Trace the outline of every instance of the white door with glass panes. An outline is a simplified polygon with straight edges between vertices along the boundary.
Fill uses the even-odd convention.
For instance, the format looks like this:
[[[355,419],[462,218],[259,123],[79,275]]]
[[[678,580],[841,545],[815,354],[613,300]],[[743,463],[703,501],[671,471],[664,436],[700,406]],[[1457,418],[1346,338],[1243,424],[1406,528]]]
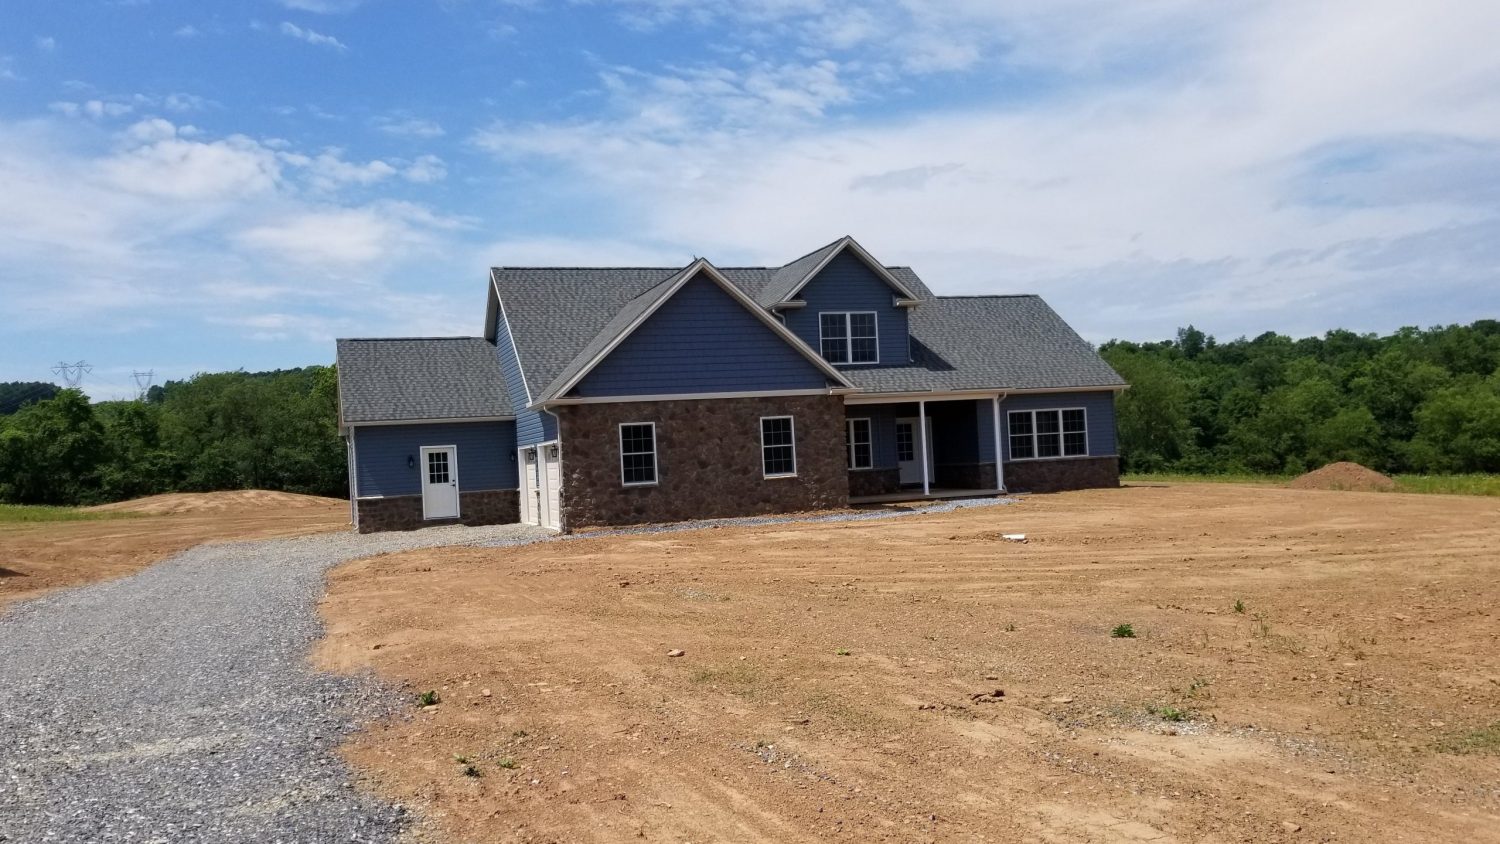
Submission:
[[[895,440],[900,483],[919,485],[923,483],[921,458],[916,449],[915,444],[919,436],[919,418],[913,417],[896,420]],[[926,444],[928,475],[928,484],[932,482],[933,472],[932,442],[933,432],[932,418],[928,416],[926,423]]]
[[[459,491],[455,446],[429,446],[420,448],[421,459],[423,512],[425,519],[450,519],[459,517]]]

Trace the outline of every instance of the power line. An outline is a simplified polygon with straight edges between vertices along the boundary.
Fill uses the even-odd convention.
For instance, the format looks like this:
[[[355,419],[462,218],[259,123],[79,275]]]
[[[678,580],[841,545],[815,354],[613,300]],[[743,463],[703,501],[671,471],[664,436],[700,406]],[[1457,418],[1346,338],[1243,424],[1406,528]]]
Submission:
[[[79,387],[85,374],[91,373],[93,367],[85,361],[81,360],[72,364],[60,361],[51,371],[60,376],[68,388],[75,388]]]

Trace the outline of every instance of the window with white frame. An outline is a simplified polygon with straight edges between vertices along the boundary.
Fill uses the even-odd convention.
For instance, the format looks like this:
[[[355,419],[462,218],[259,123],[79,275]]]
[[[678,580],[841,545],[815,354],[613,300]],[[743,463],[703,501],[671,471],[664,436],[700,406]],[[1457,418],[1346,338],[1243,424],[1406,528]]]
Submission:
[[[644,423],[623,423],[619,427],[622,484],[626,486],[650,485],[657,483],[657,460],[654,422]]]
[[[820,312],[820,350],[823,357],[831,363],[840,364],[871,364],[879,361],[877,316],[875,312]]]
[[[1010,411],[1008,418],[1010,459],[1015,460],[1084,456],[1088,455],[1086,420],[1086,410],[1079,408],[1027,411]]]
[[[778,416],[776,417],[762,417],[761,422],[761,437],[763,461],[763,473],[765,478],[796,476],[795,439],[793,416]]]
[[[852,418],[847,420],[846,429],[846,439],[849,469],[872,469],[873,459],[871,432],[871,420],[867,418]]]

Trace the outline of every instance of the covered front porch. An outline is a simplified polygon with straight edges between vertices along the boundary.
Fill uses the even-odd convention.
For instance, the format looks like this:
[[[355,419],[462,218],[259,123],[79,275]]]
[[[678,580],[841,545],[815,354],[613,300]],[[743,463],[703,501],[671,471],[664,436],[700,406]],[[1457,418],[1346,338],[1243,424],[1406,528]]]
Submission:
[[[888,503],[897,501],[948,499],[992,495],[1005,492],[1003,470],[995,458],[1001,452],[999,434],[994,423],[1001,394],[990,393],[912,398],[850,396],[845,407],[851,504]]]

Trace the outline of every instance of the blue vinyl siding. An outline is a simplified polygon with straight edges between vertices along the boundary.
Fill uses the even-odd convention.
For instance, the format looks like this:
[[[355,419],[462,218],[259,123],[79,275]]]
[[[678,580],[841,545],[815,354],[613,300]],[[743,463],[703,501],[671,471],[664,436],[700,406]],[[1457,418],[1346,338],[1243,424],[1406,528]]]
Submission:
[[[507,326],[503,308],[497,309],[496,324],[496,347],[501,369],[506,381],[507,393],[516,416],[516,439],[518,445],[529,445],[556,440],[556,419],[549,414],[527,410],[527,392],[522,376],[521,364]]]
[[[569,395],[583,397],[819,389],[828,386],[828,375],[710,279],[702,276],[691,279],[592,370]]]
[[[1114,407],[1114,393],[1109,391],[1082,393],[1031,394],[1007,397],[1001,401],[1001,416],[1007,420],[1009,411],[1084,408],[1086,412],[1087,435],[1089,456],[1117,456],[1117,446]],[[1007,461],[1011,459],[1008,436],[1001,438]]]
[[[879,358],[878,365],[899,365],[907,363],[910,357],[907,310],[892,305],[897,293],[858,257],[847,250],[834,258],[797,296],[808,304],[802,308],[785,310],[787,327],[816,351],[820,351],[819,312],[870,311],[876,312],[878,323]],[[868,366],[872,364],[856,364],[849,367]]]
[[[456,461],[460,492],[468,492],[518,488],[518,474],[515,460],[516,426],[508,421],[355,427],[354,432],[358,496],[392,496],[421,494],[420,447],[453,445],[457,447]],[[408,456],[416,461],[416,467],[408,467]]]
[[[846,407],[846,419],[867,418],[871,420],[872,468],[877,469],[897,468],[895,436],[895,421],[898,416],[895,405],[851,405]]]

